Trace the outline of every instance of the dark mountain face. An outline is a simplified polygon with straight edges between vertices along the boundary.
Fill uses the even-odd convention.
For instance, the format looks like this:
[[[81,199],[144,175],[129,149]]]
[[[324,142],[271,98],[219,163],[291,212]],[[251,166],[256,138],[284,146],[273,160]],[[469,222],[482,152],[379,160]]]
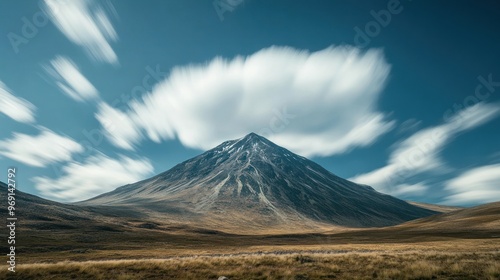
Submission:
[[[121,187],[113,191],[80,203],[86,205],[129,205],[142,207],[148,211],[154,211],[169,214],[177,214],[183,219],[210,222],[219,225],[227,224],[253,226],[302,225],[324,224],[355,227],[388,226],[431,215],[435,212],[412,205],[390,196],[379,193],[367,186],[359,185],[334,175],[317,164],[276,145],[265,138],[252,133],[243,138],[225,142],[215,148],[182,163],[165,172],[146,180]]]
[[[49,231],[67,230],[69,234],[73,231],[81,233],[85,231],[98,231],[103,228],[117,227],[117,225],[108,222],[114,218],[118,219],[122,217],[139,219],[144,218],[133,212],[131,213],[126,209],[119,207],[110,208],[94,206],[89,207],[85,206],[70,205],[52,201],[15,189],[15,217],[19,219],[18,226],[24,232],[28,231],[32,232],[36,232],[40,230]],[[0,215],[8,218],[7,195],[8,197],[7,184],[0,182]]]

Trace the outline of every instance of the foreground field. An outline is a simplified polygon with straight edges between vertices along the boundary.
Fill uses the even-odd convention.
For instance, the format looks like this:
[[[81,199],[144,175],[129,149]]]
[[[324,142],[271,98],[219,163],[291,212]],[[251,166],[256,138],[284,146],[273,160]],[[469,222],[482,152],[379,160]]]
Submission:
[[[450,212],[412,221],[396,226],[381,228],[319,228],[311,232],[286,227],[279,231],[266,229],[252,232],[242,228],[226,231],[219,230],[216,226],[204,228],[193,224],[183,224],[178,221],[148,215],[140,211],[131,211],[127,208],[84,208],[47,201],[27,194],[18,193],[17,200],[22,207],[19,217],[16,239],[16,273],[9,273],[6,268],[0,271],[0,279],[216,279],[220,276],[226,276],[230,279],[500,279],[500,202]],[[0,231],[0,239],[7,240],[7,231]],[[0,251],[8,252],[7,243],[2,243]],[[0,214],[7,215],[5,207],[0,207]]]
[[[173,251],[160,248],[146,250],[93,251],[85,253],[67,252],[62,254],[67,261],[51,261],[31,255],[27,258],[20,258],[20,263],[15,274],[3,270],[0,274],[0,279],[217,279],[221,276],[225,276],[232,280],[237,279],[500,279],[500,239],[448,239],[448,240],[407,244],[395,243],[365,244],[257,246],[242,247],[242,252],[229,247],[212,250],[177,249]],[[71,261],[79,259],[83,260],[92,258],[98,259],[90,261]]]
[[[500,253],[445,253],[433,251],[429,252],[346,253],[312,252],[300,254],[296,253],[247,254],[232,256],[211,256],[162,259],[73,262],[63,262],[51,264],[32,264],[22,265],[16,273],[16,279],[217,279],[222,275],[232,279],[500,279]]]

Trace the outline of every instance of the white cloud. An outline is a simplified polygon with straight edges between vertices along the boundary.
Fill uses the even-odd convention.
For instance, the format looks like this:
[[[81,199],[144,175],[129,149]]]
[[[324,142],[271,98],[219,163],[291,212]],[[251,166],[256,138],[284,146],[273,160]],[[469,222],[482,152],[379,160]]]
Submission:
[[[133,149],[132,143],[138,141],[141,137],[140,131],[136,128],[135,123],[124,113],[114,108],[103,102],[98,104],[98,113],[95,114],[97,119],[105,129],[107,138],[115,145],[127,149]]]
[[[448,142],[461,133],[481,125],[497,116],[500,112],[500,106],[496,104],[479,103],[462,111],[461,111],[447,119],[443,124],[433,127],[424,129],[419,131],[397,144],[395,150],[391,153],[387,165],[383,167],[365,174],[358,175],[350,179],[355,182],[369,185],[380,191],[388,193],[392,193],[396,191],[396,186],[403,180],[419,173],[430,171],[440,171],[446,168],[439,155]]]
[[[56,79],[56,83],[59,88],[71,98],[77,101],[84,101],[98,98],[98,92],[95,88],[80,72],[80,71],[73,61],[65,57],[58,56],[50,62],[50,66],[45,67],[45,70]]]
[[[118,37],[113,27],[102,6],[95,1],[91,0],[73,0],[69,1],[63,0],[45,0],[46,11],[54,24],[69,40],[85,49],[88,54],[97,61],[106,62],[116,64],[118,63],[118,58],[110,44],[111,41],[117,41]],[[110,2],[106,2],[107,6],[114,11]]]
[[[13,137],[9,139],[0,141],[0,155],[1,155],[25,164],[38,167],[42,167],[51,163],[71,160],[73,154],[83,152],[84,148],[72,139],[68,137],[57,134],[47,129],[43,129],[38,135],[34,136],[17,133],[13,133]]]
[[[386,193],[391,193],[391,187],[394,186],[393,180],[397,179],[399,178],[392,179],[393,176],[403,176],[408,173],[403,173],[400,175],[401,170],[405,167],[400,167],[393,164],[389,164],[385,166],[364,174],[360,174],[348,180],[361,184],[365,184],[371,186],[377,190]],[[400,168],[398,171],[398,167]]]
[[[452,205],[461,205],[478,204],[500,201],[500,164],[494,164],[480,167],[470,170],[447,182],[445,189],[451,193],[443,202],[443,204]]]
[[[36,107],[31,103],[24,99],[17,97],[11,93],[11,90],[0,80],[0,112],[6,115],[16,121],[24,123],[35,123],[35,113]]]
[[[223,141],[240,137],[250,132],[256,132],[285,147],[305,156],[330,155],[344,153],[356,147],[368,146],[393,127],[394,123],[386,120],[386,116],[377,110],[377,102],[390,71],[390,66],[385,62],[382,52],[374,50],[363,52],[353,47],[331,47],[312,53],[285,47],[269,47],[247,57],[237,57],[231,60],[216,58],[205,64],[174,68],[169,77],[154,87],[152,92],[131,103],[127,112],[122,112],[103,106],[96,116],[104,126],[116,128],[107,132],[111,142],[120,147],[129,149],[146,137],[156,142],[177,137],[185,146],[202,149],[209,149]],[[120,124],[113,121],[117,115],[122,116]]]
[[[427,186],[422,183],[417,183],[415,184],[405,184],[397,185],[391,193],[392,195],[405,197],[403,196],[410,196],[414,195],[418,196],[422,195],[428,190],[428,186]]]
[[[84,163],[80,163],[73,161],[64,166],[62,172],[65,174],[59,178],[54,179],[46,177],[36,177],[33,179],[35,186],[45,197],[62,201],[73,201],[84,200],[112,190],[122,185],[141,180],[154,171],[150,161],[144,158],[140,159],[134,159],[124,156],[114,159],[102,154],[87,158]]]

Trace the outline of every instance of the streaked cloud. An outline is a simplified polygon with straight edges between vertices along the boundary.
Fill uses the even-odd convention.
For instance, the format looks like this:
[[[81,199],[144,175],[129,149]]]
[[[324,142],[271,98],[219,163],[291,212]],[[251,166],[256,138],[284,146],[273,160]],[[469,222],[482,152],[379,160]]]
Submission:
[[[419,129],[423,122],[415,119],[409,119],[405,121],[398,125],[398,131],[396,131],[400,134],[414,133],[415,132]]]
[[[499,115],[500,111],[500,106],[496,104],[479,103],[475,105],[457,113],[449,118],[441,125],[420,130],[404,140],[396,144],[394,149],[389,158],[387,165],[365,174],[358,175],[350,179],[355,182],[369,185],[382,192],[393,193],[396,185],[400,185],[406,179],[416,174],[428,171],[438,171],[446,169],[446,165],[440,157],[440,153],[451,140],[461,133],[481,125]]]
[[[428,186],[421,182],[420,183],[410,184],[402,184],[395,186],[391,193],[392,195],[400,197],[417,196],[423,195],[429,188]]]
[[[137,142],[142,137],[136,126],[135,122],[130,118],[123,112],[119,110],[114,108],[103,102],[98,104],[98,112],[96,113],[96,117],[106,131],[106,135],[109,141],[116,146],[126,149],[131,150],[133,149],[133,143]]]
[[[26,100],[20,97],[16,97],[8,87],[0,80],[0,112],[6,115],[12,119],[19,122],[26,123],[35,123],[35,112],[36,108],[33,104]]]
[[[43,67],[56,81],[56,85],[66,94],[73,99],[80,102],[87,100],[95,99],[99,97],[98,91],[96,89],[80,71],[74,62],[68,58],[60,56],[58,56],[50,62],[50,66]]]
[[[394,122],[388,120],[385,114],[377,110],[377,102],[390,71],[390,67],[379,50],[362,51],[353,47],[330,47],[313,53],[286,47],[269,47],[246,57],[239,56],[231,60],[218,57],[207,63],[174,68],[168,78],[158,84],[140,100],[132,101],[127,111],[121,112],[102,105],[95,117],[106,127],[115,127],[114,131],[106,131],[110,141],[121,148],[130,149],[145,138],[158,142],[176,137],[188,148],[208,149],[226,140],[240,137],[250,132],[262,134],[271,140],[304,156],[322,156],[345,153],[354,148],[368,146],[394,126]],[[118,115],[122,116],[120,122],[113,121]]]
[[[63,0],[45,0],[46,13],[58,29],[73,43],[83,48],[95,61],[117,64],[119,60],[110,43],[118,40],[118,36],[106,13],[104,7],[107,7],[110,11],[114,12],[114,8],[109,1],[99,2],[92,0],[73,0],[69,1]]]
[[[479,204],[500,201],[500,164],[495,164],[493,165],[488,165],[475,168],[463,173],[458,177],[448,181],[446,184],[445,190],[450,193],[442,203],[448,205],[462,205]]]
[[[73,201],[84,200],[112,190],[120,186],[144,179],[153,172],[153,168],[149,160],[144,158],[134,159],[122,155],[115,159],[103,154],[99,154],[88,158],[82,163],[71,161],[62,168],[63,175],[59,178],[37,177],[33,178],[36,187],[44,197],[61,201]]]
[[[66,136],[57,134],[47,129],[42,129],[38,135],[31,135],[16,133],[9,139],[0,141],[0,155],[4,156],[16,161],[29,165],[39,167],[43,167],[49,164],[57,162],[67,161],[71,160],[73,154],[83,152],[84,148],[72,139]]]

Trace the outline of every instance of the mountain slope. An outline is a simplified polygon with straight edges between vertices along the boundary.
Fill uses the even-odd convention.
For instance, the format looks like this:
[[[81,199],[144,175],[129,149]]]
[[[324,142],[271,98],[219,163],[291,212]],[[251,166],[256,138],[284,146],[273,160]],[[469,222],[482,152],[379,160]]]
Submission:
[[[427,209],[441,213],[446,213],[458,210],[464,209],[464,207],[452,206],[441,205],[435,204],[423,203],[421,202],[407,201],[408,203],[422,208]]]
[[[453,211],[420,219],[403,224],[395,228],[401,228],[419,230],[440,230],[455,231],[459,230],[463,231],[486,230],[496,230],[497,234],[497,237],[500,237],[500,216],[500,202],[495,202]]]
[[[124,217],[134,218],[138,215],[120,207],[90,207],[65,204],[45,199],[20,191],[18,188],[15,192],[15,216],[20,220],[19,225],[21,229],[38,230],[80,230],[85,229],[98,231],[104,228],[115,228],[116,226],[114,222],[115,218]],[[7,185],[0,181],[0,214],[4,217],[8,217],[7,204]]]
[[[334,175],[315,163],[283,148],[258,135],[252,133],[243,138],[225,142],[215,148],[182,163],[165,172],[146,180],[121,187],[113,191],[80,203],[82,205],[125,205],[139,207],[150,213],[159,213],[210,227],[224,228],[228,227],[272,227],[295,226],[316,227],[320,225],[336,225],[346,227],[359,227],[388,226],[431,215],[437,212],[418,207],[401,200],[377,192],[370,187],[356,184]]]

